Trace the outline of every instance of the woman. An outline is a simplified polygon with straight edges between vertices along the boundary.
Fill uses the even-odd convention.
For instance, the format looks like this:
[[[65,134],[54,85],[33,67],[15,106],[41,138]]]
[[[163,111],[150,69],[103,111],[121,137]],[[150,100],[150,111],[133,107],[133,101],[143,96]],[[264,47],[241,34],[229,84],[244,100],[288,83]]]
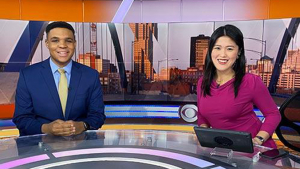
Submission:
[[[262,145],[276,149],[276,145],[271,136],[282,118],[277,107],[260,77],[249,73],[245,74],[245,67],[246,61],[244,51],[243,33],[238,28],[232,25],[225,25],[215,30],[210,39],[208,52],[205,61],[204,76],[199,79],[197,88],[198,110],[198,125],[201,127],[209,127],[228,130],[232,130],[249,132],[252,134],[252,138],[254,144]],[[256,105],[265,117],[264,124],[260,121],[253,110],[253,105]]]

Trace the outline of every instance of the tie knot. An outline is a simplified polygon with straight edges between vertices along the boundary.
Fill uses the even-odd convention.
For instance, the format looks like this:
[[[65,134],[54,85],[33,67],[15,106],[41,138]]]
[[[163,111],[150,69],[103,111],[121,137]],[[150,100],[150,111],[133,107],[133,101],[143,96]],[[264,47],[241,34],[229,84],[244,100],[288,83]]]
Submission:
[[[58,69],[58,71],[61,75],[63,73],[64,75],[65,71],[64,69]]]

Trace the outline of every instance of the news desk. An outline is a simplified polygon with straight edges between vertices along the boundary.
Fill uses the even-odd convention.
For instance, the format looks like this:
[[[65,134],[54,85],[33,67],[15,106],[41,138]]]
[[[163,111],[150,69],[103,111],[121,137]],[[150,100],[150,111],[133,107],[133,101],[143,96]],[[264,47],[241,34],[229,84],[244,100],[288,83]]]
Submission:
[[[234,152],[233,156],[230,160],[224,157],[210,156],[211,148],[207,148],[201,147],[194,133],[190,132],[148,130],[98,130],[94,131],[88,131],[76,136],[67,137],[63,137],[48,135],[38,135],[15,138],[4,139],[0,140],[0,169],[11,168],[21,169],[26,168],[53,168],[58,169],[62,168],[75,169],[90,169],[94,168],[117,169],[134,169],[166,169],[191,169],[200,168],[211,169],[234,168],[257,168],[261,169],[276,168],[282,166],[294,167],[299,165],[287,157],[273,161],[260,158],[259,162],[253,162],[252,156],[259,151],[265,151],[264,148],[255,148],[255,153],[251,154]]]

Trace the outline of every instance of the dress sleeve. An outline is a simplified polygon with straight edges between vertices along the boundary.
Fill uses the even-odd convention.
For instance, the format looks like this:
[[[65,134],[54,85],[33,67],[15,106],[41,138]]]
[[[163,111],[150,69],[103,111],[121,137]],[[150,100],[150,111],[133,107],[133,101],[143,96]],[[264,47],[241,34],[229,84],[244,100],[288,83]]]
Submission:
[[[253,102],[262,113],[264,115],[265,119],[265,120],[260,129],[260,131],[266,131],[271,137],[278,125],[281,120],[281,116],[279,111],[268,90],[265,85],[262,81],[260,77],[256,76],[255,77],[254,83]]]
[[[198,118],[197,123],[199,127],[202,124],[207,124],[209,128],[210,126],[209,122],[201,115],[200,107],[201,99],[202,98],[203,98],[201,89],[202,77],[198,80],[197,89],[197,104],[198,112],[197,116]]]

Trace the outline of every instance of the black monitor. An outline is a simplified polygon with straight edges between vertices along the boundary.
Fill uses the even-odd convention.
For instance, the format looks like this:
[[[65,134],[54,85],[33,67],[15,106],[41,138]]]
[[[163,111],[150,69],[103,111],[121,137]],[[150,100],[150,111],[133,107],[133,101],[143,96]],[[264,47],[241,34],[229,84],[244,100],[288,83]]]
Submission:
[[[241,152],[254,153],[252,140],[251,133],[236,131],[226,130],[207,128],[199,127],[195,126],[194,129],[201,146],[204,147],[208,147],[213,148],[217,147],[229,149]]]

